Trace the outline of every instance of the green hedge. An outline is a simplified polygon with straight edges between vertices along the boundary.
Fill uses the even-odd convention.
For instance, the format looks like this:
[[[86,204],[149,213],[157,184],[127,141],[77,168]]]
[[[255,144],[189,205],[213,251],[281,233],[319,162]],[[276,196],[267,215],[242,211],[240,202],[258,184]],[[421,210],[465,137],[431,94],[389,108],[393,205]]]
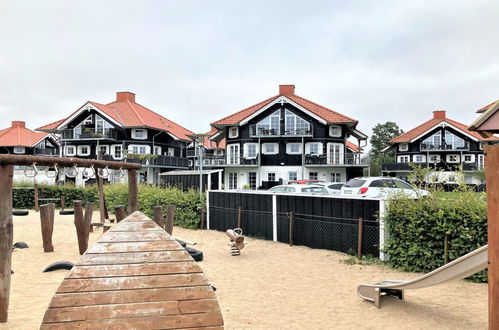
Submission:
[[[448,261],[454,260],[475,249],[487,244],[487,217],[486,202],[483,194],[479,194],[472,192],[461,192],[451,199],[435,197],[424,198],[416,200],[403,199],[395,199],[389,201],[385,219],[389,236],[384,249],[389,255],[390,259],[389,264],[395,268],[407,271],[428,272],[444,265],[444,243],[446,234],[448,238]],[[477,282],[487,282],[486,270],[474,275],[470,279]]]
[[[159,205],[163,206],[165,215],[167,204],[174,204],[176,207],[175,218],[175,224],[182,227],[194,229],[199,228],[200,222],[200,212],[201,208],[204,204],[205,196],[200,197],[198,192],[194,190],[183,191],[177,188],[167,188],[153,187],[145,185],[140,185],[138,198],[139,208],[142,212],[152,218],[154,211],[154,206]],[[66,208],[72,208],[73,200],[81,200],[85,203],[92,202],[98,207],[98,191],[96,185],[92,185],[83,187],[77,187],[70,185],[39,185],[39,198],[56,198],[65,197]],[[109,211],[113,212],[116,205],[128,205],[128,186],[125,184],[116,184],[114,185],[105,185],[104,188],[107,206]],[[34,189],[13,189],[13,207],[16,209],[27,209],[34,208]],[[30,185],[21,183],[14,186],[16,187],[30,187]],[[56,202],[56,206],[60,207],[60,202]]]

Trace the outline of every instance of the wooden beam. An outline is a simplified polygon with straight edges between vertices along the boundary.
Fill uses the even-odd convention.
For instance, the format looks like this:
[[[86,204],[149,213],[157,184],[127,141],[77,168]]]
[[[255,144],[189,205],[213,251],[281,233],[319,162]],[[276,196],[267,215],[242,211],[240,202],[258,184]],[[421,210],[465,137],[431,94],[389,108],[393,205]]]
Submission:
[[[163,207],[161,206],[154,206],[154,218],[153,220],[161,227],[165,226],[164,225],[163,211]]]
[[[11,263],[13,239],[12,205],[12,192],[13,170],[13,165],[7,166],[0,166],[0,323],[7,323],[8,315],[9,299],[10,293],[11,271]]]
[[[76,230],[79,250],[80,255],[83,255],[87,249],[87,231],[89,230],[87,225],[85,222],[83,212],[82,201],[76,200],[74,203],[74,222]]]
[[[99,207],[100,219],[101,223],[104,223],[106,219],[105,210],[104,191],[103,185],[103,181],[102,177],[98,174],[99,170],[95,170],[95,175],[97,183],[99,198]]]
[[[492,146],[486,145],[484,149],[485,153],[485,166],[487,189],[488,234],[488,257],[489,261],[488,268],[488,293],[489,315],[489,329],[499,329],[499,145]]]
[[[41,205],[40,210],[41,232],[42,236],[43,246],[44,252],[48,253],[54,251],[52,240],[53,231],[54,225],[54,221],[55,205],[56,204],[52,203]]]
[[[119,205],[115,206],[115,212],[116,222],[118,223],[126,217],[125,206],[123,205]]]
[[[169,204],[168,203],[167,209],[167,213],[165,227],[165,231],[171,235],[172,233],[174,223],[175,211],[175,205]]]
[[[93,203],[89,202],[88,201],[85,207],[84,222],[87,226],[87,230],[86,235],[87,247],[88,245],[89,237],[89,233],[94,231],[93,230],[92,222],[93,210],[94,208]]]
[[[137,177],[136,170],[132,169],[128,169],[128,186],[129,190],[128,207],[128,213],[130,214],[138,210],[138,192]]]
[[[34,186],[34,205],[35,211],[39,212],[39,193],[38,184],[35,183]]]
[[[92,165],[97,168],[122,169],[126,170],[131,169],[137,170],[143,167],[139,164],[122,162],[87,159],[66,157],[51,157],[41,156],[23,155],[1,154],[0,157],[0,165],[19,165],[30,166],[35,163],[38,166],[52,166],[56,164],[60,167],[89,167]]]

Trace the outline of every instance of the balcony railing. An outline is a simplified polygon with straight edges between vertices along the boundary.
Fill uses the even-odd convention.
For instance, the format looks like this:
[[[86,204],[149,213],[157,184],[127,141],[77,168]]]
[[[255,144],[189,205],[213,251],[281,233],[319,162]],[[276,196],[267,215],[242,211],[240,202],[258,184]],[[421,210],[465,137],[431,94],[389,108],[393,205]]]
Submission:
[[[312,154],[305,154],[305,165],[364,165],[362,160],[366,154],[360,153],[339,153],[337,154],[322,155]]]
[[[83,128],[81,132],[77,132],[73,129],[66,129],[62,131],[62,140],[71,140],[90,139],[94,139],[117,140],[117,131],[111,128],[107,128],[100,132],[98,132],[94,129],[87,128]]]
[[[226,164],[224,165],[232,166],[230,165],[241,166],[255,166],[259,164],[258,156],[256,157],[246,157],[242,155],[228,155],[226,158]]]
[[[282,130],[279,128],[272,128],[270,129],[262,127],[257,127],[256,123],[255,124],[250,125],[250,137],[278,137],[282,136],[303,137],[309,137],[313,136],[313,132],[312,127],[305,129],[294,129]]]
[[[56,149],[40,148],[34,148],[34,155],[52,156],[57,156],[58,154],[57,150]]]
[[[465,151],[469,150],[470,146],[469,145],[469,141],[464,141],[464,144],[456,145],[457,144],[437,143],[421,143],[420,146],[420,150],[423,151]]]
[[[136,163],[141,164],[147,166],[160,166],[180,168],[188,168],[189,162],[187,158],[168,156],[158,155],[156,158],[152,159],[125,158],[124,161],[130,163]],[[113,156],[107,156],[112,157]]]
[[[382,164],[382,172],[392,172],[401,171],[408,172],[412,171],[412,166],[416,165],[425,168],[431,168],[436,170],[453,171],[458,171],[461,165],[463,171],[469,171],[480,170],[484,168],[483,163],[475,162],[472,163],[461,163],[456,164],[446,163],[436,163],[438,164],[430,163],[386,163]]]

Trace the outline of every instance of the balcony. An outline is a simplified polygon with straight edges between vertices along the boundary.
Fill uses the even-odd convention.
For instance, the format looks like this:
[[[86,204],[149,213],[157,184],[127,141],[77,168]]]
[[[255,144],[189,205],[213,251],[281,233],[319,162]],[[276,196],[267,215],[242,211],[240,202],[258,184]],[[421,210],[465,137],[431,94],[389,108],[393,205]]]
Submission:
[[[56,149],[42,148],[35,148],[33,149],[34,155],[43,156],[58,156],[58,153]]]
[[[258,156],[256,157],[247,157],[240,155],[228,155],[226,159],[226,163],[224,165],[228,167],[235,166],[258,166],[259,162],[259,160]]]
[[[279,137],[283,136],[292,137],[312,137],[313,133],[312,126],[308,129],[301,129],[281,130],[280,128],[270,129],[265,128],[261,127],[257,127],[255,123],[250,126],[250,137],[258,137],[262,138],[269,137]]]
[[[334,166],[367,166],[367,164],[362,163],[362,160],[366,154],[362,153],[341,153],[337,154],[324,155],[310,154],[305,154],[305,165],[310,165],[317,166],[315,165]]]
[[[158,155],[153,159],[143,159],[135,157],[129,157],[124,159],[125,162],[130,163],[142,164],[144,166],[164,167],[181,168],[188,168],[189,162],[187,158],[168,156]],[[102,159],[109,160],[113,160],[112,156],[107,155]]]
[[[470,147],[469,145],[469,141],[464,141],[464,145],[460,144],[460,145],[453,144],[439,143],[441,144],[435,143],[421,143],[420,146],[420,150],[423,151],[468,151]]]
[[[471,163],[453,164],[442,162],[437,164],[431,163],[386,163],[382,164],[382,172],[411,172],[412,170],[411,164],[425,168],[431,168],[436,170],[451,171],[458,171],[461,165],[463,171],[470,171],[479,170],[483,169],[483,163],[473,162]]]
[[[92,128],[84,128],[81,132],[77,132],[73,129],[66,129],[62,131],[62,140],[81,140],[85,139],[98,140],[96,139],[103,140],[117,140],[117,129],[107,128],[100,132],[96,132],[96,130]]]

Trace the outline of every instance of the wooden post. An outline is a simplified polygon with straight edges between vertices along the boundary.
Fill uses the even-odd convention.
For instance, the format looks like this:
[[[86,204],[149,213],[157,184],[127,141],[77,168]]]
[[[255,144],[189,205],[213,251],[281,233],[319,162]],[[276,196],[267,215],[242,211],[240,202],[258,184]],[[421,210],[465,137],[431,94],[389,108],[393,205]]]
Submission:
[[[162,206],[154,206],[154,221],[162,228],[164,228],[163,208]]]
[[[485,166],[487,189],[488,232],[488,293],[489,315],[489,329],[499,329],[499,146],[495,145],[493,146],[485,145]]]
[[[6,166],[0,166],[0,323],[7,323],[8,315],[11,275],[11,263],[13,239],[12,205],[12,193],[13,167],[11,164]]]
[[[293,212],[289,212],[289,245],[292,246],[293,246],[294,228],[294,214]]]
[[[174,223],[175,209],[175,205],[169,204],[167,206],[167,213],[165,227],[165,231],[169,233],[171,236],[172,232]]]
[[[123,205],[117,205],[115,208],[115,212],[116,222],[118,223],[126,217],[125,206]]]
[[[203,229],[204,229],[205,223],[205,211],[204,207],[201,207],[200,224],[200,228]]]
[[[241,228],[241,219],[242,209],[240,205],[237,210],[237,228]]]
[[[93,226],[91,225],[92,221],[93,211],[94,207],[93,203],[89,202],[88,201],[85,207],[84,222],[85,223],[87,228],[86,237],[87,246],[88,248],[89,234],[91,232],[93,232]]]
[[[109,214],[106,201],[105,198],[105,192],[103,192],[104,206],[104,213],[105,219],[109,219]]]
[[[46,204],[40,206],[40,210],[41,230],[43,245],[44,252],[53,252],[54,250],[52,242],[52,239],[54,223],[55,203],[50,203]]]
[[[129,190],[128,209],[128,214],[130,214],[138,210],[138,188],[137,181],[136,170],[132,169],[128,169],[128,186]]]
[[[76,229],[79,251],[80,255],[84,254],[87,249],[87,238],[86,240],[87,235],[88,227],[85,222],[83,212],[82,201],[76,200],[74,203],[74,222]]]
[[[362,218],[358,218],[358,246],[357,257],[359,260],[362,256],[362,245],[363,227],[363,220]]]
[[[39,212],[39,193],[38,184],[34,184],[34,205],[35,211]]]
[[[106,218],[105,212],[105,208],[103,184],[102,178],[100,177],[98,173],[98,169],[95,170],[95,175],[97,183],[98,188],[99,200],[100,223],[104,223]]]
[[[64,210],[65,206],[65,197],[63,196],[60,197],[61,203],[61,210]]]

